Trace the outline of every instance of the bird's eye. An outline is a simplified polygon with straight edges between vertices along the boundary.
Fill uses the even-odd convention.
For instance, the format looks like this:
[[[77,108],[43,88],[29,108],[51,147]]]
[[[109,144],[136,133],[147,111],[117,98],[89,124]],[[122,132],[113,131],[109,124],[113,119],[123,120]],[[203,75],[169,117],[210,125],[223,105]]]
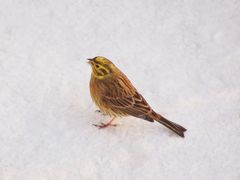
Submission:
[[[99,65],[97,63],[96,68],[99,68]]]

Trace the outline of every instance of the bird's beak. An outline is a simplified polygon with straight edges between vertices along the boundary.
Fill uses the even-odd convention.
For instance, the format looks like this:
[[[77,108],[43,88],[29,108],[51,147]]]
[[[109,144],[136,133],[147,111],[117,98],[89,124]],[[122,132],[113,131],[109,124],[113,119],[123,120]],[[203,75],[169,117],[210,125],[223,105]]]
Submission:
[[[92,59],[88,58],[87,60],[89,61],[86,63],[92,64],[94,59]]]

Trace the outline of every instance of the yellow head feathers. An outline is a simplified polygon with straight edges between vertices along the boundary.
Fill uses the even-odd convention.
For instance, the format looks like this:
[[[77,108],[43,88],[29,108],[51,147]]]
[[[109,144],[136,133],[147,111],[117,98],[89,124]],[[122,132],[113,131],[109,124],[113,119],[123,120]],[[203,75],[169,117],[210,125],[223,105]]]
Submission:
[[[91,64],[92,70],[92,74],[97,78],[101,80],[106,78],[107,76],[108,78],[111,73],[112,73],[112,69],[114,66],[112,62],[106,58],[104,57],[98,56],[92,59],[88,59],[89,61],[90,66]]]

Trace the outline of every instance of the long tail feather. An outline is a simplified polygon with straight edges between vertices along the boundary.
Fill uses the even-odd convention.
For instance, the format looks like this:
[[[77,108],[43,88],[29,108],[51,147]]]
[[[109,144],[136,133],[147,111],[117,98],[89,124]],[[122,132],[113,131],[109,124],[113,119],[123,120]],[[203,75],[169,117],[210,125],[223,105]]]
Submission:
[[[155,120],[171,130],[177,134],[182,137],[184,137],[184,133],[187,129],[178,124],[174,123],[175,122],[170,121],[158,114],[156,115],[158,115],[156,119]]]

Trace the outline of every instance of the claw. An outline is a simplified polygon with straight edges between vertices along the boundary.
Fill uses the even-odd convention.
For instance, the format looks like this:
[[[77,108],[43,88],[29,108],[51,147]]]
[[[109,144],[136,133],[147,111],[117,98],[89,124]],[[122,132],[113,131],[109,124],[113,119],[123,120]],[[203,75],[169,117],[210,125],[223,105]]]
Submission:
[[[116,117],[112,118],[108,123],[104,124],[106,123],[94,124],[92,124],[100,129],[105,128],[109,126],[118,126],[115,124],[111,124],[112,122],[115,118]]]
[[[118,125],[116,124],[110,124],[106,123],[108,124],[101,123],[99,124],[92,124],[95,126],[99,128],[100,129],[101,129],[105,128],[109,126],[113,126],[116,127]]]

